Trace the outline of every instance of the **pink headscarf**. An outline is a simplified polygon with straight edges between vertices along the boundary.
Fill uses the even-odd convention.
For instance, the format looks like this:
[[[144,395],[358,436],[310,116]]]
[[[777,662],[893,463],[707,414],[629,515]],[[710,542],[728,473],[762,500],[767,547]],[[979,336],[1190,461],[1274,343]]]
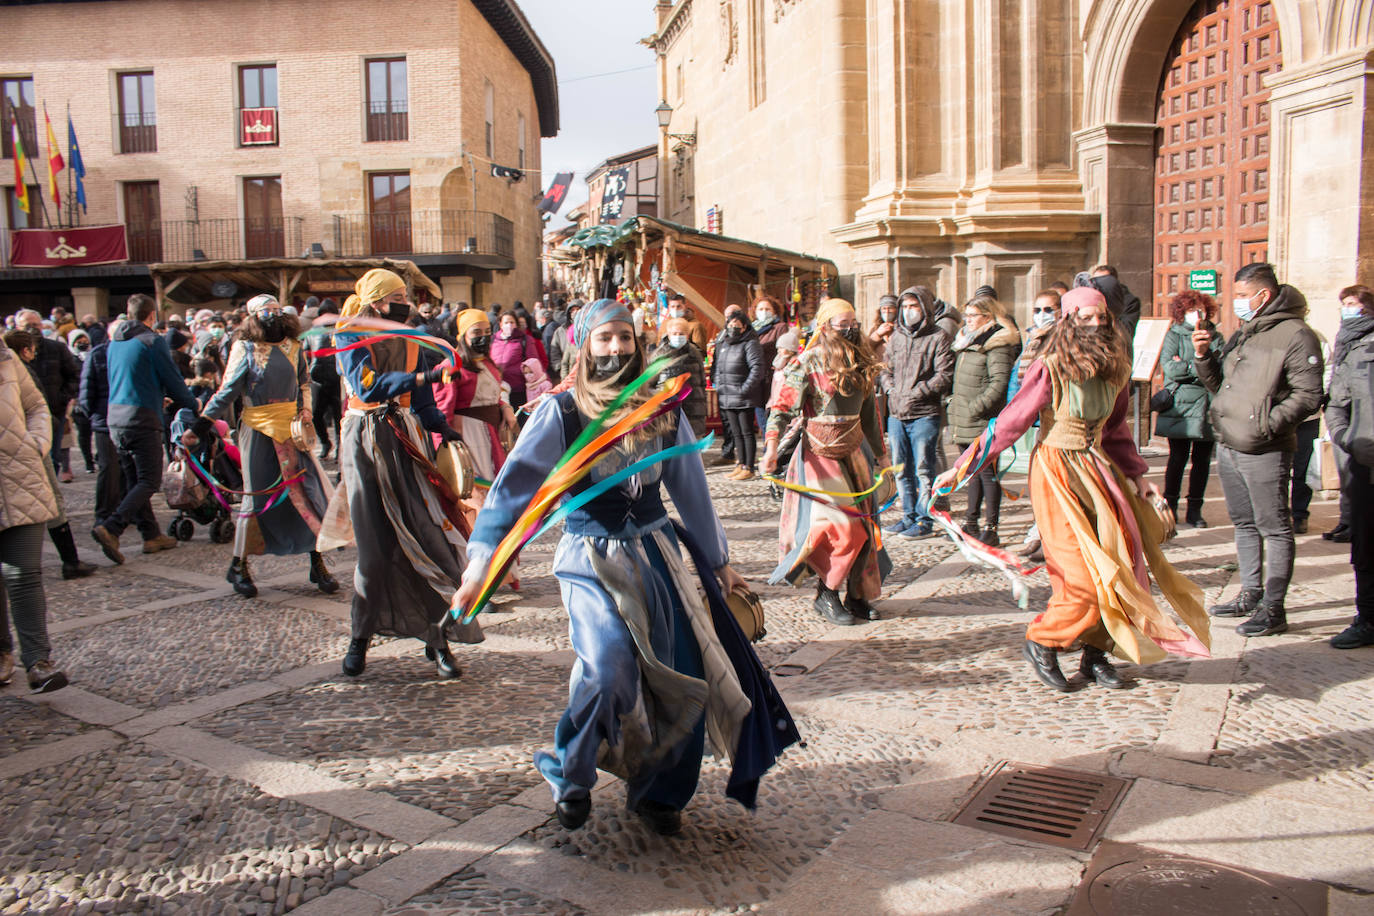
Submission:
[[[1082,307],[1095,304],[1101,306],[1104,310],[1108,307],[1105,298],[1101,292],[1093,287],[1077,287],[1066,292],[1061,298],[1061,313],[1065,316],[1074,314]]]

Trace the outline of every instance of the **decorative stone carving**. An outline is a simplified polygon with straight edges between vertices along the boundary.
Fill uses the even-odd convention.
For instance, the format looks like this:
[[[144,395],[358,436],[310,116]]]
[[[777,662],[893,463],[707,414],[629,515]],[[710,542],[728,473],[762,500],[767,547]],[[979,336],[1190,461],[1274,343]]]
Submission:
[[[723,51],[722,70],[736,60],[738,53],[739,35],[738,22],[735,12],[735,0],[719,0],[720,34]]]
[[[773,0],[773,21],[777,22],[800,3],[800,0]]]

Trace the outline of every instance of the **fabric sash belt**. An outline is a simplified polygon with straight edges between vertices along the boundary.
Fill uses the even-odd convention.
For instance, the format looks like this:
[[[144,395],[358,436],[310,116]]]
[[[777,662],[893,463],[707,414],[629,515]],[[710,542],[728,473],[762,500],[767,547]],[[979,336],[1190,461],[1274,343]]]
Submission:
[[[410,407],[411,399],[411,394],[407,392],[393,399],[379,402],[369,402],[355,396],[350,396],[347,405],[348,410],[370,411],[385,407],[392,404],[404,408]]]
[[[242,420],[251,428],[270,438],[275,442],[289,442],[292,438],[291,425],[298,412],[296,400],[245,406],[241,415]]]
[[[500,425],[502,417],[500,405],[496,404],[486,405],[461,407],[454,410],[455,415],[473,418],[494,427]]]

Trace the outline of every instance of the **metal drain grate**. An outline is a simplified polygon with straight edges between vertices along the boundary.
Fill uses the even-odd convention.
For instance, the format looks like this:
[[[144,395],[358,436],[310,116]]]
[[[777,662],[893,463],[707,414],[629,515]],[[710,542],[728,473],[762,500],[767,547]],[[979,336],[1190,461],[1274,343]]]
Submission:
[[[1090,848],[1130,785],[1128,780],[1087,772],[1001,761],[974,795],[953,818],[954,823],[1008,836],[1061,847],[1083,850]]]

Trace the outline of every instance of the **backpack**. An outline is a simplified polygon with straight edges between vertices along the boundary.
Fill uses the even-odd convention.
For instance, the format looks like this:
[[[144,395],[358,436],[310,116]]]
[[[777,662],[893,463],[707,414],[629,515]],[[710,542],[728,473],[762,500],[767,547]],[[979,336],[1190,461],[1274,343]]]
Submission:
[[[208,496],[208,487],[195,472],[188,459],[179,454],[170,461],[163,476],[162,489],[165,500],[170,508],[180,510],[196,508],[203,503]]]

